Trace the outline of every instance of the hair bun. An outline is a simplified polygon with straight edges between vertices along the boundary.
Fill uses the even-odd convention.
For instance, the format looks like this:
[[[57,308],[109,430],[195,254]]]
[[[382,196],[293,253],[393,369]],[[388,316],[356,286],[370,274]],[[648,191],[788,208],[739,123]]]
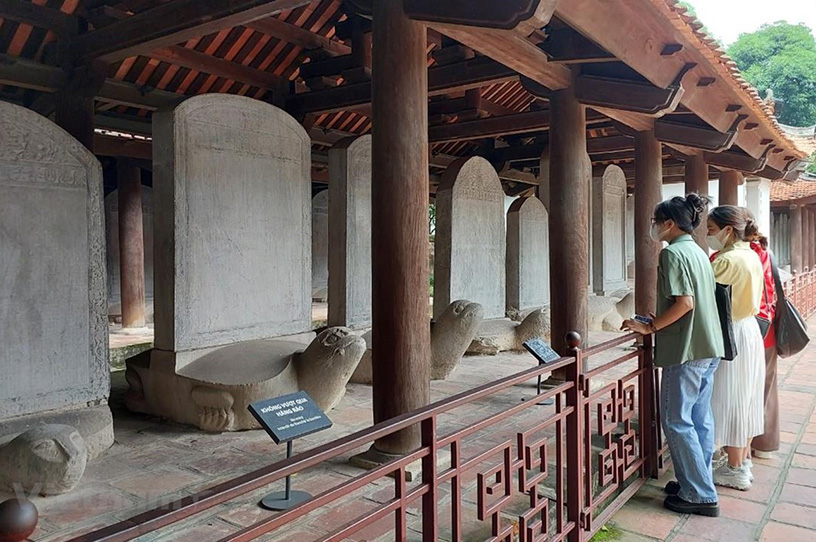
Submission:
[[[697,193],[691,193],[686,196],[687,202],[691,205],[692,209],[698,214],[703,214],[706,210],[711,201],[709,197],[701,195]]]
[[[746,219],[746,224],[744,232],[747,239],[753,239],[758,236],[759,232],[758,226],[754,220],[750,218]]]

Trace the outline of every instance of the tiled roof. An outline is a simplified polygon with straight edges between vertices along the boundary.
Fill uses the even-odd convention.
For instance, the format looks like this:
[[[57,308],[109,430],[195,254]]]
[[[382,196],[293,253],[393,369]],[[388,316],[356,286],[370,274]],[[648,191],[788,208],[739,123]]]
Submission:
[[[816,182],[800,180],[795,182],[776,181],[771,184],[771,202],[777,202],[793,201],[816,196]]]
[[[723,78],[748,98],[747,105],[756,113],[760,120],[774,131],[782,141],[788,143],[790,151],[796,154],[798,158],[805,158],[809,153],[798,146],[796,141],[787,134],[778,122],[771,109],[760,96],[757,90],[743,78],[734,60],[729,57],[717,41],[702,30],[704,26],[702,22],[690,14],[686,8],[680,5],[679,0],[650,0],[659,8],[668,9],[671,13],[677,15],[682,23],[673,25],[688,37],[693,36],[698,44],[697,49],[708,58],[712,66],[718,70]],[[674,22],[678,17],[668,17]]]

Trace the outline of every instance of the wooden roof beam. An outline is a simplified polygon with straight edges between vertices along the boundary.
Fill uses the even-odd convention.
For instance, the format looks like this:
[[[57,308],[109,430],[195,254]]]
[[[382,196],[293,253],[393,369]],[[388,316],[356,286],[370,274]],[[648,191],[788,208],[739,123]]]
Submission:
[[[618,62],[616,57],[580,34],[568,28],[564,28],[550,31],[545,41],[538,45],[547,55],[551,63],[573,64],[607,62]]]
[[[274,17],[266,18],[246,23],[244,26],[307,50],[313,50],[320,49],[324,51],[330,56],[346,55],[351,53],[351,47],[341,42],[312,32]]]
[[[272,73],[256,69],[181,46],[172,46],[153,51],[148,55],[152,58],[172,64],[247,84],[253,86],[269,89],[281,97],[287,94],[290,86],[289,80]]]
[[[173,45],[224,29],[246,24],[284,11],[309,4],[310,0],[173,0],[96,30],[78,36],[72,45],[72,54],[81,62],[95,58],[111,63]]]
[[[547,147],[547,143],[537,143],[539,144],[521,145],[498,148],[491,154],[491,161],[502,163],[509,162],[532,160],[539,158]],[[627,136],[620,135],[587,139],[587,152],[591,154],[598,154],[634,150],[634,139]]]
[[[550,120],[550,112],[546,110],[514,114],[471,121],[447,124],[429,128],[429,142],[434,143],[480,139],[532,132],[549,129]],[[586,115],[587,124],[608,121],[607,117],[599,113],[589,110]]]
[[[746,154],[726,151],[721,153],[709,152],[704,152],[704,159],[707,164],[722,169],[727,169],[740,171],[746,173],[756,173],[764,169],[767,161],[765,156],[758,159],[754,158]]]
[[[66,75],[64,71],[56,67],[43,64],[21,58],[0,53],[0,84],[52,93],[63,86],[66,80]]]
[[[0,18],[30,25],[39,28],[44,28],[52,31],[60,37],[70,37],[76,35],[79,27],[77,18],[52,8],[36,4],[30,1],[16,0],[0,0]]]
[[[480,57],[456,64],[428,68],[429,95],[431,96],[462,91],[500,82],[516,79],[518,75],[511,69],[488,58]],[[309,92],[293,96],[289,101],[287,109],[298,114],[325,113],[354,109],[369,106],[371,102],[371,82],[348,84],[329,89]]]
[[[710,128],[692,124],[681,123],[663,119],[657,119],[654,124],[655,135],[662,143],[675,144],[696,149],[718,152],[728,149],[734,142],[736,135],[736,129],[723,133]]]

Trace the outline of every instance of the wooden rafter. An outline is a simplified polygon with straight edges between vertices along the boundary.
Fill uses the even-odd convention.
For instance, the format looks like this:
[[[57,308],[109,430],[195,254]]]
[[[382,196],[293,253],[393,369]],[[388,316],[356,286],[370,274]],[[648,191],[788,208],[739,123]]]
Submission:
[[[289,86],[289,80],[272,73],[256,69],[181,46],[172,46],[151,52],[149,56],[155,59],[198,71],[241,82],[250,85],[273,90],[279,92],[284,92]]]
[[[308,50],[321,49],[331,56],[351,54],[351,47],[339,41],[319,35],[308,30],[273,17],[269,17],[244,24],[247,27]]]
[[[78,30],[78,23],[76,18],[53,8],[36,4],[30,1],[18,0],[0,0],[0,18],[50,30],[63,37],[69,37],[75,35]]]
[[[150,52],[224,29],[246,24],[284,11],[309,4],[309,0],[172,0],[147,11],[79,36],[73,44],[72,53],[81,60],[97,58],[107,62],[115,62],[133,56]]]

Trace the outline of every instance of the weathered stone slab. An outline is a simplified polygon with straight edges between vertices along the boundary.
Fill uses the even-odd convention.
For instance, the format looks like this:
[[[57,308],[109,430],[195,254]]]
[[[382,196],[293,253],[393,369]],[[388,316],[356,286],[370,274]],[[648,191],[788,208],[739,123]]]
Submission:
[[[602,178],[593,183],[592,249],[593,253],[592,263],[593,287],[596,294],[605,295],[627,287],[626,275],[627,271],[626,252],[626,176],[620,167],[612,165],[607,167]]]
[[[156,347],[175,352],[304,332],[311,328],[311,238],[310,139],[301,125],[284,111],[263,102],[239,96],[214,94],[192,97],[172,110],[154,114],[154,160]]]
[[[328,325],[333,326],[344,326],[357,329],[371,326],[371,220],[372,216],[371,201],[371,135],[351,138],[338,142],[329,152],[329,221],[331,225],[329,251],[329,292]]]
[[[469,299],[483,306],[485,319],[505,317],[505,238],[504,195],[497,172],[488,161],[478,156],[455,161],[444,173],[436,198],[437,223],[434,272],[434,317],[438,318],[451,302],[457,299]]]
[[[326,189],[312,197],[312,300],[325,301],[328,295],[329,259],[329,193]]]
[[[507,214],[507,249],[506,280],[507,312],[523,312],[529,309],[541,307],[549,303],[550,296],[549,273],[549,244],[548,213],[542,202],[537,197],[524,197],[514,200]]]
[[[121,295],[120,272],[118,200],[118,190],[114,190],[104,198],[106,234],[106,249],[108,302],[110,314],[121,314]],[[153,196],[152,188],[142,185],[143,237],[144,255],[145,297],[148,305],[152,305],[153,291],[153,208],[152,204]],[[148,315],[148,321],[152,321],[152,315]]]
[[[0,419],[43,412],[105,403],[110,389],[107,336],[107,296],[105,270],[105,243],[101,166],[94,156],[77,141],[50,121],[25,108],[0,102],[0,346]]]
[[[627,276],[627,280],[634,279],[635,244],[634,223],[634,195],[627,195],[626,202],[626,224],[625,228]]]

